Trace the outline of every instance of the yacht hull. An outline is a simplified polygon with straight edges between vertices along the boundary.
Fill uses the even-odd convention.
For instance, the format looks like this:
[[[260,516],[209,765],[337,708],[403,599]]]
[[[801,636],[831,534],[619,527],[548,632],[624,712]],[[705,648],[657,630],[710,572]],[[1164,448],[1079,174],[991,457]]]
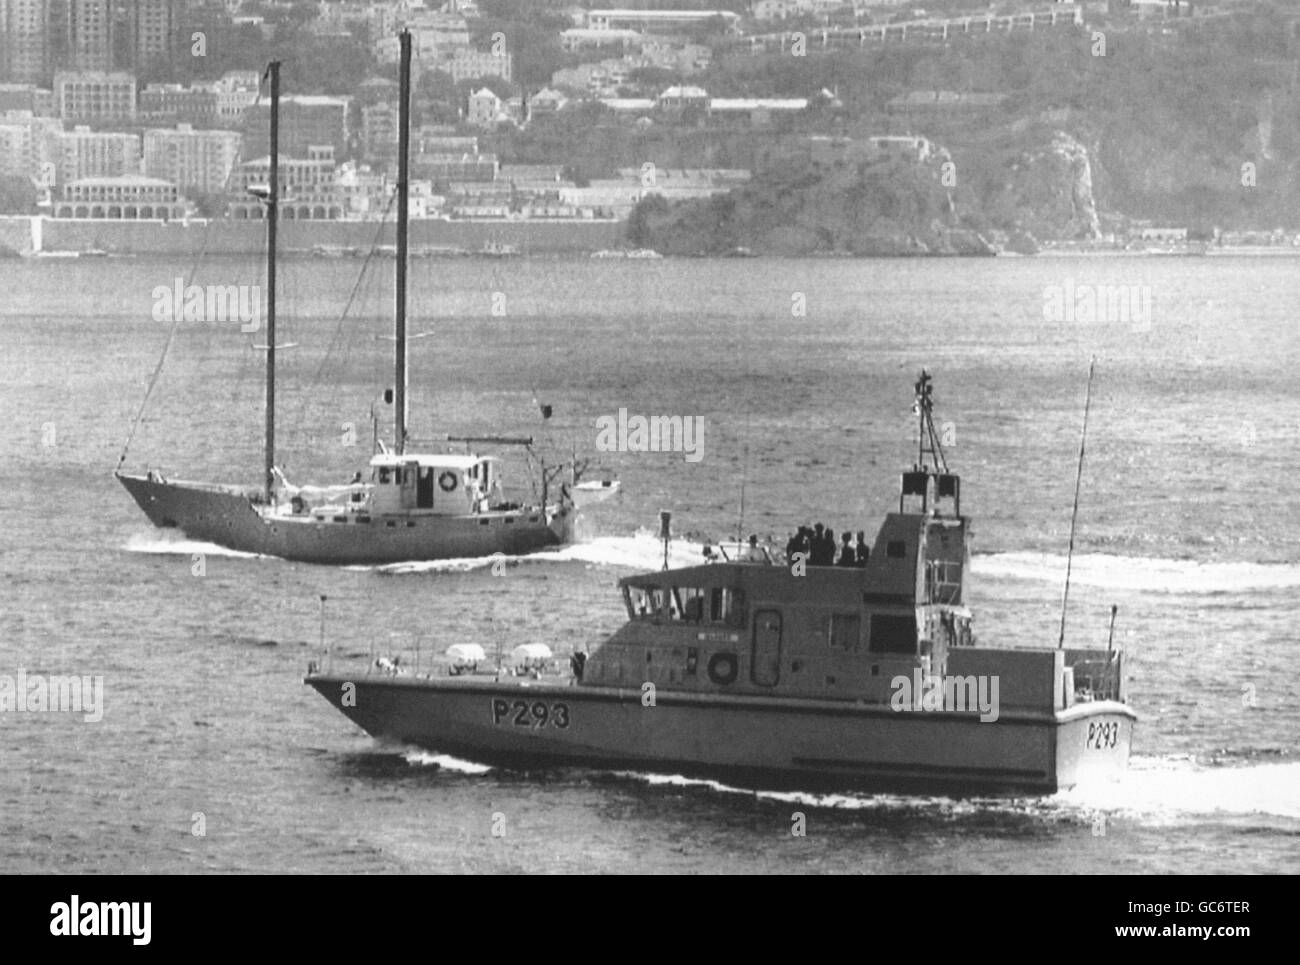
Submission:
[[[1115,779],[1126,769],[1135,714],[1120,702],[1098,701],[1055,712],[1002,713],[996,722],[980,722],[977,714],[904,712],[848,701],[658,692],[654,706],[644,706],[641,691],[510,679],[332,675],[313,673],[305,681],[372,736],[482,763],[526,770],[565,767],[681,774],[754,788],[994,794],[1049,794],[1084,781]]]
[[[543,513],[539,508],[458,516],[409,514],[387,516],[349,513],[323,518],[272,512],[256,501],[261,494],[250,489],[118,473],[118,479],[156,527],[178,529],[190,539],[213,543],[230,549],[310,563],[372,565],[421,560],[483,557],[498,553],[518,555],[571,541],[574,511],[568,508]]]

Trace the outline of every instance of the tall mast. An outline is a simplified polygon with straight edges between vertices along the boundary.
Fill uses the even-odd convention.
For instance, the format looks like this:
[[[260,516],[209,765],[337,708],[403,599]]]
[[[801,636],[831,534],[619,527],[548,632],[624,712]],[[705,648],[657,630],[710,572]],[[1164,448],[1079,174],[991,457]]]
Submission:
[[[269,186],[266,201],[267,223],[267,333],[264,480],[265,496],[269,504],[274,487],[275,420],[276,310],[276,261],[278,206],[278,194],[280,62],[276,61],[268,65],[267,72],[270,82],[270,111]]]
[[[411,36],[409,30],[403,29],[400,36],[399,145],[397,200],[395,340],[395,359],[396,409],[394,449],[398,455],[404,453],[407,437],[407,377],[406,293],[408,248],[410,111],[411,65]]]

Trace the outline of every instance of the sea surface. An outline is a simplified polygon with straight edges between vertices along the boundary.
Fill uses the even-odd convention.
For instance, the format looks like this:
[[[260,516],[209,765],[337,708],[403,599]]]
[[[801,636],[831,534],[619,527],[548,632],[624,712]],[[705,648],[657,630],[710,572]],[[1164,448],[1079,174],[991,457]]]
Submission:
[[[370,568],[324,568],[225,552],[155,531],[112,476],[165,346],[168,350],[124,462],[190,478],[256,484],[262,459],[263,331],[242,333],[240,320],[157,321],[155,309],[178,278],[219,285],[260,285],[258,260],[80,259],[0,262],[0,398],[6,429],[0,466],[0,673],[102,675],[105,707],[98,723],[73,713],[0,712],[0,872],[34,872],[1210,872],[1295,871],[1300,853],[1300,692],[1295,612],[1300,590],[1300,258],[1045,257],[971,260],[732,260],[442,259],[412,265],[412,435],[532,434],[551,459],[586,452],[623,481],[624,494],[587,512],[580,544],[495,568],[485,559]],[[873,533],[897,498],[897,472],[916,457],[911,387],[922,366],[934,374],[936,414],[974,526],[975,627],[982,643],[1056,644],[1089,361],[1096,356],[1066,630],[1069,644],[1105,645],[1111,605],[1131,669],[1131,701],[1140,715],[1131,770],[1118,784],[1025,800],[755,793],[666,774],[511,773],[376,744],[300,682],[327,645],[337,668],[395,652],[427,663],[454,642],[481,642],[490,653],[544,641],[560,656],[595,643],[622,621],[616,579],[660,564],[658,512],[673,512],[673,560],[698,560],[702,543],[754,533],[778,546],[802,522]],[[342,483],[366,463],[376,399],[392,381],[389,261],[297,259],[282,265],[278,459],[293,482]],[[674,452],[597,452],[596,419],[620,411],[703,419],[701,459]],[[1151,294],[1151,318],[1056,321],[1045,316],[1054,293],[1115,284]],[[527,466],[507,458],[508,482],[526,485]],[[378,404],[379,434],[391,433],[391,408]],[[796,811],[806,816],[806,836],[791,834]]]

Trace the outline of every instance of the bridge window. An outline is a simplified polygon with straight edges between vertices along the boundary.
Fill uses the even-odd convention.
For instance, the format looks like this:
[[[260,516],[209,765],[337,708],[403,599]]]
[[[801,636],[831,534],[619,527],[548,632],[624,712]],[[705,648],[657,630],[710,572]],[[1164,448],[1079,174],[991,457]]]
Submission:
[[[712,622],[739,628],[745,626],[745,607],[743,591],[724,588],[707,589],[691,587],[650,587],[626,586],[623,591],[630,619],[668,620],[693,624]]]
[[[645,587],[629,586],[624,588],[625,601],[627,605],[630,617],[634,619],[658,619],[666,601],[666,591],[659,587]]]
[[[736,628],[745,626],[745,603],[743,590],[726,588],[712,588],[710,596],[710,619],[714,622],[720,622]]]
[[[870,633],[869,650],[874,653],[914,654],[917,649],[915,615],[899,615],[873,614],[870,619]]]
[[[706,607],[706,595],[703,589],[695,588],[682,588],[675,591],[677,595],[681,616],[684,621],[690,623],[699,623],[703,621]]]

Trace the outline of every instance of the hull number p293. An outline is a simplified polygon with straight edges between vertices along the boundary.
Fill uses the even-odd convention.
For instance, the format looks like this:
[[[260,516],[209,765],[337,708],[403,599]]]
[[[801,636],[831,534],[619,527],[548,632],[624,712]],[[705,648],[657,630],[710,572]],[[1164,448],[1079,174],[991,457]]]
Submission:
[[[512,701],[501,698],[493,698],[491,702],[491,717],[494,725],[510,724],[514,726],[540,728],[550,725],[562,729],[568,728],[570,721],[569,706],[562,702],[550,703],[540,700],[530,702],[522,699]]]

